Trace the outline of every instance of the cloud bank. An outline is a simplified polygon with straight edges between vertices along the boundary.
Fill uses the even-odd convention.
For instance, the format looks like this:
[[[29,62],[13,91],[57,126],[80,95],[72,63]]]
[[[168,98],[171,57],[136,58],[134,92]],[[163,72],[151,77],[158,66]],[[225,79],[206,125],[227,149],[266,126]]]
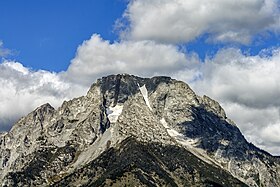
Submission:
[[[83,88],[69,82],[65,80],[57,73],[40,70],[38,71],[33,71],[25,67],[20,63],[12,61],[5,61],[0,64],[0,109],[0,131],[6,130],[10,129],[11,125],[22,116],[23,116],[30,112],[39,106],[46,103],[50,103],[56,107],[60,105],[63,100],[72,98],[83,93]]]
[[[209,35],[208,40],[215,42],[234,42],[244,44],[249,44],[256,34],[266,34],[269,32],[279,32],[279,27],[280,13],[278,5],[278,0],[242,0],[236,1],[214,0],[132,0],[129,4],[127,9],[123,17],[123,21],[120,20],[116,26],[125,26],[121,32],[122,38],[134,40],[153,40],[158,42],[175,43],[183,43],[191,41],[200,36],[205,34]],[[128,27],[124,22],[128,22]]]
[[[128,73],[143,76],[150,76],[167,74],[172,75],[177,73],[182,70],[189,73],[185,75],[191,75],[195,72],[195,68],[199,65],[195,54],[186,54],[177,47],[173,45],[158,44],[152,41],[141,41],[135,42],[127,41],[110,43],[109,41],[104,40],[98,35],[94,34],[89,40],[85,41],[78,48],[76,56],[72,61],[65,75],[70,80],[87,86],[91,84],[93,80],[104,75],[120,73]],[[192,76],[188,76],[186,80],[191,80]]]

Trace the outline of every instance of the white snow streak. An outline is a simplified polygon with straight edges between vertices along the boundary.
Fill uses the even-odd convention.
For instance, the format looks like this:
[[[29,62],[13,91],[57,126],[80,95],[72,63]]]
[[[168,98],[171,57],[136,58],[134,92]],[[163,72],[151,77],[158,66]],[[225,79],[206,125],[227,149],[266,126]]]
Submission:
[[[210,164],[214,164],[219,165],[219,164],[209,157],[203,149],[195,147],[197,144],[199,140],[200,139],[195,139],[187,138],[182,134],[175,130],[170,128],[168,125],[168,124],[164,118],[163,117],[160,121],[160,122],[166,129],[169,135],[175,139],[176,141],[182,145],[199,158],[206,162]]]
[[[175,130],[170,128],[164,118],[163,117],[160,121],[162,125],[166,128],[168,133],[170,136],[175,138],[179,143],[180,140],[180,143],[187,141],[184,139],[184,135]]]
[[[160,122],[165,128],[169,128],[168,124],[167,123],[163,117],[160,121]]]
[[[141,88],[139,84],[138,84],[141,94],[142,94],[146,104],[152,112],[152,109],[149,102],[148,96],[148,92],[146,88],[145,83]]]
[[[119,116],[122,112],[123,108],[123,106],[121,105],[117,105],[114,107],[110,107],[106,109],[106,112],[110,122],[112,123],[116,123]]]

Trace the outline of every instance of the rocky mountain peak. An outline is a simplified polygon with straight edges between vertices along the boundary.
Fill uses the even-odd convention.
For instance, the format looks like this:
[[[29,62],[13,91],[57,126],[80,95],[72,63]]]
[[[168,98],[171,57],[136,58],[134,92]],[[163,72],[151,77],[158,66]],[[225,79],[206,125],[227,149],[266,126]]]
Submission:
[[[269,154],[248,143],[235,124],[227,118],[225,112],[218,102],[206,96],[200,97],[184,82],[162,76],[150,78],[143,78],[126,74],[118,74],[100,78],[91,87],[85,96],[66,101],[56,110],[48,104],[43,105],[16,123],[10,132],[0,135],[0,180],[4,186],[46,186],[50,185],[57,186],[108,186],[112,185],[121,186],[125,185],[140,186],[233,186],[280,186],[279,171],[280,171],[279,158],[273,157]]]
[[[169,77],[163,76],[159,76],[151,78],[152,79],[147,78],[143,78],[132,75],[126,74],[120,74],[116,75],[111,75],[98,79],[97,82],[92,85],[90,91],[89,89],[89,93],[94,87],[99,86],[102,94],[106,97],[106,106],[115,105],[118,103],[124,103],[128,98],[130,96],[134,95],[140,91],[139,88],[145,85],[146,89],[147,89],[148,93],[155,91],[156,87],[160,84],[162,83],[166,83],[166,84],[172,81],[173,80]]]

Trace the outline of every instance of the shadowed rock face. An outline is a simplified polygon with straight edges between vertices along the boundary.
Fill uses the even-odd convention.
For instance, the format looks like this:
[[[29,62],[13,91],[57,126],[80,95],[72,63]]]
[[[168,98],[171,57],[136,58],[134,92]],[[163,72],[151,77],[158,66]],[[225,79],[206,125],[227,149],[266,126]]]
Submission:
[[[200,160],[192,154],[182,147],[156,144],[144,144],[137,141],[133,138],[128,138],[120,144],[118,149],[112,148],[108,149],[97,158],[84,167],[79,169],[73,173],[57,182],[52,186],[70,186],[79,181],[79,184],[87,186],[123,186],[126,184],[133,186],[215,186],[247,186],[234,177],[233,177],[227,172],[216,167],[214,167]]]
[[[0,182],[5,186],[110,186],[249,186],[280,186],[280,171],[279,158],[270,155],[247,142],[235,124],[227,118],[225,112],[217,102],[206,96],[201,97],[196,95],[186,83],[166,77],[142,78],[131,75],[123,74],[109,76],[99,79],[91,87],[86,96],[66,101],[56,110],[48,104],[42,106],[17,122],[10,132],[0,134]]]

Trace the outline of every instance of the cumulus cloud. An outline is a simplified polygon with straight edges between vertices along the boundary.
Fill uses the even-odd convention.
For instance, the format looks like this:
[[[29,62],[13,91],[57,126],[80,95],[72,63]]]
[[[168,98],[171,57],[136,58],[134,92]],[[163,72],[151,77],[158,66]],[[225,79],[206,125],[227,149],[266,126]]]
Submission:
[[[205,60],[204,64],[200,69],[201,74],[200,79],[192,83],[192,87],[200,94],[206,94],[220,102],[225,109],[229,117],[233,119],[241,129],[249,141],[251,141],[262,148],[276,154],[280,154],[280,141],[279,137],[280,123],[280,101],[279,97],[280,93],[280,84],[278,80],[280,80],[280,49],[274,49],[269,53],[263,52],[255,56],[245,55],[238,49],[222,49],[213,58]]]
[[[256,108],[261,108],[269,106],[280,106],[280,100],[279,96],[280,92],[280,82],[278,81],[280,78],[280,49],[274,49],[271,55],[264,55],[249,56],[245,55],[238,49],[227,49],[225,50],[220,50],[213,59],[208,59],[201,70],[205,79],[199,86],[207,90],[220,99],[226,98],[226,101],[236,102],[244,104],[244,105]]]
[[[33,110],[37,107],[45,103],[49,103],[56,107],[60,105],[63,100],[67,99],[80,94],[84,91],[81,87],[79,90],[73,88],[78,86],[68,82],[61,78],[59,74],[41,70],[37,71],[33,71],[25,67],[21,64],[17,62],[11,61],[5,61],[0,64],[0,88],[0,131],[8,130],[14,122],[20,118]]]
[[[248,141],[253,143],[259,147],[271,153],[276,155],[280,155],[280,149],[279,145],[280,143],[279,134],[280,122],[279,111],[279,107],[254,108],[245,106],[239,103],[223,102],[222,105],[225,109],[229,117],[235,121]]]
[[[177,47],[173,45],[158,44],[152,41],[140,41],[136,42],[128,41],[110,43],[109,41],[104,40],[98,35],[93,35],[90,39],[86,41],[78,48],[76,56],[72,61],[65,75],[66,78],[78,83],[83,84],[88,86],[97,78],[105,75],[119,73],[128,73],[143,76],[166,75],[166,74],[171,75],[176,74],[181,71],[184,71],[188,77],[186,79],[190,81],[196,72],[196,67],[198,66],[197,55],[191,54],[186,54]]]
[[[173,43],[183,43],[188,42],[204,34],[210,35],[208,39],[215,42],[235,42],[248,45],[256,34],[264,34],[268,32],[278,32],[280,26],[279,22],[280,12],[277,4],[278,0],[242,0],[236,1],[214,0],[132,0],[129,4],[127,9],[123,16],[123,21],[117,21],[116,27],[120,26],[124,26],[121,32],[122,38],[137,40],[152,40],[160,42]]]

